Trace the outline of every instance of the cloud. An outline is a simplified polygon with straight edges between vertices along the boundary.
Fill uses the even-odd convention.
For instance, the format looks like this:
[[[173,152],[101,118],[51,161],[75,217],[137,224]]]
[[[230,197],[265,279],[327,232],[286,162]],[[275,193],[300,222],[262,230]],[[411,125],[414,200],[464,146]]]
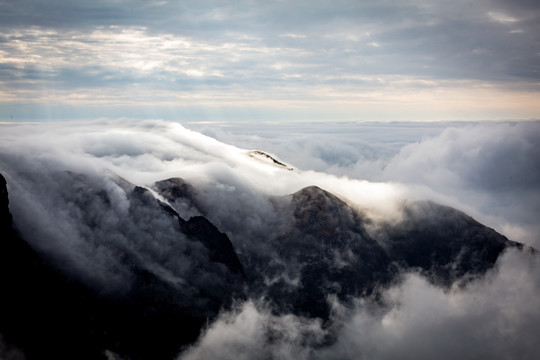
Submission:
[[[540,160],[540,148],[535,144],[540,135],[540,127],[538,122],[528,123],[484,125],[478,125],[445,130],[440,136],[422,141],[421,143],[408,145],[390,162],[385,170],[385,176],[398,180],[422,182],[431,186],[448,187],[470,187],[476,190],[485,189],[489,191],[503,191],[511,187],[517,187],[525,189],[533,189],[540,186],[540,174],[535,168],[534,164]],[[413,173],[430,168],[430,172],[418,177]]]
[[[296,123],[276,123],[268,122],[247,124],[238,122],[223,124],[215,123],[186,123],[185,126],[226,143],[244,148],[259,149],[275,154],[285,161],[303,170],[313,170],[352,178],[370,180],[380,180],[382,170],[392,157],[398,154],[402,147],[412,142],[419,142],[425,137],[439,135],[449,123],[359,123],[355,122],[329,123],[320,122]]]
[[[123,291],[130,286],[132,275],[126,257],[178,288],[182,295],[203,308],[205,300],[197,296],[199,287],[222,291],[230,284],[214,282],[223,269],[205,267],[208,257],[203,247],[180,238],[173,221],[152,207],[137,207],[135,202],[155,199],[149,193],[137,199],[130,191],[134,185],[150,187],[158,180],[179,176],[193,185],[200,210],[221,230],[227,233],[241,257],[248,252],[263,254],[270,261],[274,255],[263,241],[289,222],[291,214],[276,212],[276,199],[314,184],[337,195],[373,221],[399,219],[404,199],[435,199],[471,212],[491,225],[521,236],[537,245],[533,219],[539,213],[534,201],[539,179],[536,169],[539,131],[537,123],[493,123],[445,128],[449,124],[374,124],[312,125],[260,125],[247,129],[242,125],[208,126],[204,132],[243,146],[232,146],[172,122],[121,119],[83,122],[0,125],[0,170],[7,180],[11,207],[17,227],[27,239],[41,239],[30,244],[47,257],[58,260],[69,273],[98,285]],[[535,301],[540,289],[540,269],[537,256],[512,250],[505,254],[494,271],[463,286],[444,290],[433,286],[417,274],[404,275],[404,281],[384,291],[379,299],[356,299],[354,306],[329,298],[333,311],[329,324],[288,314],[275,314],[257,297],[238,304],[231,312],[224,312],[208,328],[197,344],[182,355],[186,358],[238,357],[251,358],[262,351],[275,357],[295,357],[309,359],[346,358],[380,359],[402,357],[510,357],[511,353],[526,359],[537,356],[533,335],[539,331],[540,316]],[[275,148],[278,160],[293,167],[293,171],[249,156],[249,149],[268,151]],[[357,171],[371,167],[371,177],[379,182],[362,181]],[[294,287],[294,274],[285,273],[282,280]],[[310,170],[311,163],[322,171]],[[326,169],[340,176],[322,172]]]
[[[143,267],[175,287],[187,298],[197,298],[197,287],[227,290],[225,284],[215,284],[220,266],[208,267],[208,253],[202,245],[188,240],[179,232],[177,219],[163,215],[158,205],[137,206],[142,200],[133,193],[135,185],[150,187],[156,181],[174,177],[184,178],[197,189],[199,203],[206,217],[220,229],[229,235],[237,249],[263,255],[265,259],[273,256],[261,241],[277,227],[290,220],[275,210],[271,197],[291,194],[306,186],[318,185],[348,198],[359,207],[369,207],[373,218],[386,219],[399,211],[400,188],[396,186],[340,179],[321,173],[291,170],[252,158],[249,151],[221,143],[214,139],[186,129],[179,124],[156,121],[139,122],[131,120],[106,121],[45,124],[2,124],[0,168],[9,185],[10,203],[16,226],[33,247],[56,263],[62,263],[67,272],[93,286],[123,293],[129,291],[133,283],[133,268]]]
[[[184,241],[173,241],[179,236],[171,219],[160,219],[153,207],[146,212],[133,213],[131,189],[134,185],[151,186],[156,181],[174,177],[184,178],[196,188],[198,205],[204,215],[222,231],[226,232],[239,252],[254,253],[271,260],[273,254],[261,240],[280,234],[274,230],[289,224],[288,214],[277,212],[273,198],[289,195],[307,186],[316,185],[343,198],[356,208],[363,210],[374,221],[399,218],[406,188],[396,184],[376,183],[339,177],[312,171],[291,170],[254,159],[247,150],[224,144],[214,139],[187,129],[178,124],[159,121],[139,122],[125,119],[116,121],[76,122],[50,124],[2,125],[0,168],[8,181],[13,212],[17,226],[28,239],[42,239],[31,245],[74,268],[71,272],[93,283],[105,283],[111,288],[130,286],[131,273],[121,260],[125,251],[137,262],[160,265],[152,270],[177,283],[193,278],[191,260],[178,254],[191,252],[202,256],[193,260],[204,262],[204,249],[196,249]],[[157,244],[153,234],[157,228],[162,236]],[[132,183],[125,185],[116,175]],[[336,161],[331,155],[327,161]],[[177,254],[172,258],[164,254]]]
[[[25,358],[24,353],[22,352],[18,349],[12,346],[4,344],[3,336],[0,333],[0,359],[13,360],[24,360]]]
[[[174,139],[155,137],[159,132],[151,134],[142,142],[137,142],[135,138],[154,126],[166,130],[166,124],[158,122],[140,124],[136,126],[107,126],[105,122],[91,124],[73,124],[68,128],[62,125],[41,126],[37,125],[6,127],[4,131],[0,169],[9,183],[10,209],[15,219],[15,226],[30,245],[48,260],[61,266],[63,272],[102,292],[117,294],[124,294],[130,291],[135,281],[137,271],[147,271],[160,279],[178,292],[187,303],[197,307],[204,307],[206,297],[200,294],[201,289],[212,288],[214,293],[234,291],[234,279],[223,282],[229,275],[225,266],[210,263],[208,250],[200,242],[189,240],[181,230],[179,220],[162,209],[151,194],[136,189],[134,184],[118,177],[119,172],[130,180],[138,180],[133,168],[139,168],[143,174],[163,171],[161,165],[166,164],[171,167],[190,167],[183,159],[174,159],[174,151],[191,150],[185,133],[185,146],[174,146]],[[213,141],[209,139],[204,150],[211,154]],[[205,153],[199,152],[199,162],[206,162]]]
[[[93,3],[26,0],[14,5],[4,0],[0,17],[0,80],[3,84],[0,100],[6,120],[79,118],[91,110],[101,116],[141,116],[141,111],[128,112],[134,106],[144,109],[145,117],[175,119],[183,115],[201,120],[217,117],[205,115],[208,109],[234,108],[233,114],[245,118],[267,118],[270,110],[286,119],[325,118],[422,120],[527,118],[538,117],[538,64],[537,60],[538,6],[480,1],[472,5],[465,2],[428,4],[423,1],[407,1],[402,3],[342,1],[336,3],[297,1],[292,4],[244,1],[236,2],[158,2],[122,1]],[[235,118],[224,111],[214,113],[222,119]],[[533,91],[532,100],[523,95]],[[478,101],[496,97],[499,101]]]
[[[503,13],[491,12],[489,12],[488,15],[492,20],[505,24],[509,24],[514,23],[519,21],[518,19],[514,18]]]
[[[444,130],[445,124],[398,124],[288,125],[250,125],[247,130],[244,125],[208,126],[193,126],[220,139],[248,149],[260,149],[274,153],[282,161],[300,169],[319,171],[289,172],[252,160],[243,149],[227,145],[173,123],[154,121],[139,122],[125,120],[84,123],[3,126],[3,160],[9,177],[8,165],[16,169],[28,161],[24,166],[38,172],[48,172],[55,168],[82,173],[99,173],[105,170],[118,174],[134,184],[149,185],[158,180],[180,175],[213,196],[204,196],[213,221],[227,231],[242,227],[238,219],[252,219],[255,224],[268,217],[271,206],[264,196],[291,194],[305,186],[317,185],[344,197],[361,208],[367,207],[381,214],[391,214],[397,205],[395,200],[414,193],[402,186],[353,180],[362,179],[407,182],[415,186],[427,186],[432,190],[421,192],[417,197],[431,197],[479,214],[498,216],[516,226],[530,223],[537,211],[532,200],[537,183],[535,179],[535,140],[538,135],[536,123],[511,125],[493,124]],[[321,172],[348,176],[351,180],[325,174]],[[230,204],[226,200],[232,197],[239,200]],[[504,173],[497,171],[500,164],[504,165]],[[246,131],[252,132],[251,136],[245,136]],[[222,199],[215,203],[211,198]],[[440,134],[432,138],[422,138]]]
[[[536,246],[540,244],[537,234],[536,217],[540,213],[538,191],[540,184],[540,173],[537,166],[540,160],[540,148],[537,144],[540,137],[540,124],[536,122],[527,123],[479,125],[447,129],[439,136],[427,139],[419,143],[405,146],[386,166],[381,179],[425,185],[438,192],[455,198],[467,206],[476,209],[479,213],[500,218],[491,220],[491,224],[501,231],[507,226],[506,222],[521,225],[528,229],[529,235],[523,238],[516,234],[515,239]]]
[[[511,250],[505,254],[496,270],[483,280],[477,280],[463,288],[456,288],[446,291],[432,286],[417,274],[408,274],[404,282],[387,290],[383,296],[383,304],[360,298],[352,309],[336,303],[332,327],[323,326],[320,322],[290,315],[272,315],[264,306],[252,301],[239,305],[236,310],[223,313],[205,332],[196,345],[184,352],[178,359],[251,358],[262,352],[269,358],[331,359],[393,359],[397,357],[408,359],[429,358],[453,359],[459,357],[470,359],[483,358],[505,359],[510,358],[534,359],[538,355],[534,340],[540,323],[540,313],[535,303],[536,295],[540,289],[540,265],[536,257]]]
[[[514,251],[506,255],[501,262],[497,273],[490,275],[487,280],[476,283],[465,289],[454,289],[447,293],[431,286],[415,275],[410,275],[403,284],[388,291],[386,300],[391,304],[389,310],[381,317],[373,319],[369,313],[362,311],[356,313],[349,325],[354,330],[339,338],[353,346],[354,351],[344,353],[351,357],[354,353],[364,354],[364,358],[392,359],[401,354],[406,358],[454,358],[459,355],[468,358],[497,358],[514,357],[533,358],[535,350],[531,346],[531,326],[538,326],[539,314],[525,294],[531,295],[538,291],[538,261],[529,257],[524,264],[522,255]],[[344,343],[336,345],[334,350],[347,349]],[[376,325],[372,328],[362,326],[370,323]],[[519,311],[509,310],[519,308]]]
[[[223,313],[209,328],[197,346],[191,348],[180,358],[185,359],[251,359],[262,353],[271,358],[293,359],[308,359],[311,351],[309,345],[322,341],[326,332],[322,329],[320,320],[311,320],[290,315],[280,316],[272,315],[270,311],[252,301],[237,305],[237,309],[229,313]]]
[[[261,149],[275,154],[283,160],[301,169],[307,169],[351,178],[408,184],[408,196],[419,199],[427,198],[459,208],[512,239],[538,247],[540,243],[537,219],[540,214],[538,192],[540,185],[538,168],[540,129],[538,122],[484,123],[359,123],[326,124],[322,123],[296,124],[205,124],[190,123],[186,126],[228,143],[243,147]]]

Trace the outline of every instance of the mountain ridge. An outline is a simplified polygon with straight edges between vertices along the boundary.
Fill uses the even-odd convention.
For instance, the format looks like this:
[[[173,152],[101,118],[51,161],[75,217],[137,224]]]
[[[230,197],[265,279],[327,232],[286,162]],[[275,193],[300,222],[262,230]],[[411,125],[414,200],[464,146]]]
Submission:
[[[172,359],[184,346],[194,342],[205,324],[236,301],[248,298],[265,298],[275,313],[291,313],[330,322],[331,307],[327,299],[333,296],[345,304],[352,299],[376,295],[378,290],[398,281],[400,272],[417,269],[435,285],[445,287],[488,272],[506,248],[519,245],[454,209],[429,202],[416,202],[404,209],[405,215],[403,222],[384,226],[384,246],[366,230],[366,219],[345,202],[329,192],[316,186],[305,187],[292,194],[273,199],[274,217],[282,219],[275,231],[258,240],[268,252],[242,247],[240,233],[226,234],[213,224],[212,217],[199,202],[205,196],[198,187],[180,178],[161,180],[152,186],[170,205],[159,200],[147,189],[120,178],[104,181],[96,181],[81,174],[63,172],[56,175],[57,180],[70,186],[58,188],[80,232],[81,242],[100,246],[115,264],[111,269],[120,269],[126,274],[124,291],[114,291],[114,283],[89,286],[84,279],[64,270],[56,258],[34,250],[28,241],[14,230],[5,178],[0,177],[0,211],[2,228],[0,282],[11,290],[0,308],[0,332],[7,342],[21,348],[29,360],[53,356],[60,359],[73,358],[80,348],[88,348],[86,359],[106,358],[106,350],[134,359]],[[72,329],[69,333],[46,330],[43,325],[28,333],[15,320],[23,318],[25,324],[56,322]],[[58,335],[72,339],[72,344],[58,353]],[[185,210],[195,209],[202,214],[183,219],[175,207]],[[40,305],[31,299],[48,288],[53,289]],[[20,288],[24,283],[34,284],[30,289]]]

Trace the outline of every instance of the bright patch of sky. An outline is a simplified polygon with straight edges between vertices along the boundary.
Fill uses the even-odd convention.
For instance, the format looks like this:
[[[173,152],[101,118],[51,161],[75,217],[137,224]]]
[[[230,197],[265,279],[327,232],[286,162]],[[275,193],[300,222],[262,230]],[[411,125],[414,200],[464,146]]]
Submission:
[[[476,120],[529,119],[540,117],[540,5],[534,1],[457,1],[453,2],[412,0],[399,2],[343,1],[226,1],[74,1],[0,0],[0,121],[81,119],[103,117],[161,118],[184,121],[220,121],[283,120],[311,121]]]

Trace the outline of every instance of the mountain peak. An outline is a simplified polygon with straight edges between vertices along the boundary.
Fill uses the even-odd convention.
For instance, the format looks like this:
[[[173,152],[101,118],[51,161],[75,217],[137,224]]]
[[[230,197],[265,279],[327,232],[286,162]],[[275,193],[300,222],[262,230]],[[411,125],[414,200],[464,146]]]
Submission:
[[[385,247],[365,229],[365,221],[361,214],[337,196],[317,186],[309,186],[276,200],[275,207],[265,208],[265,218],[239,219],[237,225],[224,232],[213,221],[223,227],[234,213],[222,211],[229,203],[217,204],[200,189],[178,177],[155,182],[153,191],[118,178],[102,178],[61,171],[54,174],[51,191],[58,192],[56,207],[64,207],[61,220],[72,225],[73,232],[82,244],[71,253],[75,259],[88,258],[99,251],[107,261],[95,266],[98,256],[81,268],[91,275],[79,278],[62,261],[34,251],[11,228],[5,179],[0,174],[0,200],[2,223],[12,241],[0,243],[0,254],[7,260],[0,263],[0,276],[10,289],[31,289],[22,291],[8,291],[10,307],[0,307],[0,318],[11,320],[0,331],[30,353],[43,353],[42,344],[49,346],[45,353],[52,354],[59,346],[55,339],[72,336],[75,346],[56,358],[71,358],[75,349],[90,348],[94,355],[107,348],[134,359],[172,358],[181,345],[194,342],[205,321],[215,319],[221,309],[226,309],[237,300],[263,297],[277,313],[288,313],[331,321],[329,297],[334,297],[344,304],[350,304],[352,299],[372,295],[399,278],[397,269],[421,271],[436,286],[447,286],[470,275],[482,274],[493,267],[499,255],[512,242],[459,211],[429,202],[419,202],[406,205],[404,221],[399,224],[384,224]],[[128,290],[111,293],[111,284],[104,282],[90,286],[88,278],[104,269],[107,275],[118,271]],[[48,323],[55,321],[71,332],[27,333],[16,321],[32,324],[34,317]],[[46,298],[46,307],[36,304],[31,300],[38,297],[27,283],[38,289],[53,288]],[[249,223],[256,219],[258,227],[268,230],[253,236]],[[199,215],[199,200],[211,215],[183,217],[191,212]],[[31,233],[33,243],[40,243],[40,231]],[[61,238],[58,247],[70,240]],[[154,190],[169,204],[159,200]],[[47,305],[55,311],[49,316]]]
[[[285,169],[291,171],[295,169],[278,160],[274,157],[270,155],[265,152],[258,150],[248,151],[248,156],[249,156],[262,162],[275,166],[279,168]]]

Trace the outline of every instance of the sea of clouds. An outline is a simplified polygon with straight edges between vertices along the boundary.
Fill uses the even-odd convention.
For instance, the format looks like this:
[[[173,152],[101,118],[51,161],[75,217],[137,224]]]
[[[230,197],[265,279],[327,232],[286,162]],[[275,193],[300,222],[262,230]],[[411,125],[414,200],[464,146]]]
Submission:
[[[118,269],[107,265],[112,257],[106,253],[98,260],[103,248],[85,241],[77,214],[68,212],[70,197],[58,195],[70,185],[56,183],[57,174],[67,171],[98,179],[112,198],[118,200],[114,208],[119,214],[130,207],[124,191],[114,180],[117,175],[136,185],[150,186],[156,181],[172,177],[184,178],[202,192],[209,219],[230,237],[235,247],[257,247],[259,236],[270,230],[272,207],[269,197],[291,194],[306,186],[316,185],[335,194],[365,213],[374,221],[399,219],[401,206],[405,200],[430,199],[462,210],[513,240],[538,248],[540,243],[538,219],[540,215],[540,122],[461,124],[444,123],[428,124],[409,123],[359,124],[186,124],[158,121],[125,120],[0,125],[0,172],[6,177],[15,224],[27,239],[42,239],[31,246],[63,259],[82,274],[93,274],[93,281],[103,281]],[[434,287],[417,274],[406,274],[402,283],[384,291],[383,304],[359,298],[352,309],[332,299],[333,310],[331,326],[297,316],[272,314],[260,298],[238,304],[209,325],[197,343],[179,355],[186,359],[236,358],[247,359],[255,357],[315,359],[342,358],[382,359],[391,358],[535,358],[539,356],[534,337],[540,332],[540,312],[536,303],[540,290],[540,264],[536,255],[510,250],[500,259],[495,270],[463,287],[446,290]],[[263,150],[293,168],[289,170],[249,156],[249,150]],[[96,266],[77,261],[89,253],[98,258]],[[97,216],[102,208],[91,209]],[[99,277],[99,268],[107,272]]]
[[[540,247],[540,226],[538,222],[540,208],[540,123],[536,122],[430,123],[364,123],[254,124],[212,124],[190,123],[186,127],[199,131],[226,143],[245,148],[261,148],[300,168],[348,178],[396,184],[406,184],[409,198],[429,198],[458,208],[514,240]]]

